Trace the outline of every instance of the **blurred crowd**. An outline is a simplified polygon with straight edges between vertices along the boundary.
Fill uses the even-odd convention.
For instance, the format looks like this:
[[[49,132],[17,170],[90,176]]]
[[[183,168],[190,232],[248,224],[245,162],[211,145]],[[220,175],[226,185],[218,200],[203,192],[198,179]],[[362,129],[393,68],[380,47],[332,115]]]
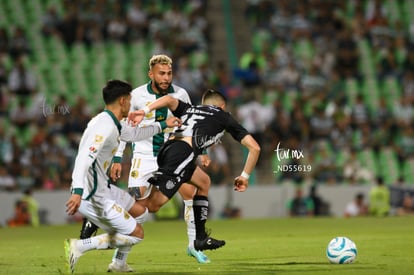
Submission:
[[[115,41],[126,43],[130,43],[136,40],[151,40],[155,47],[166,51],[173,57],[191,53],[197,50],[206,50],[208,43],[208,25],[205,15],[205,1],[201,0],[157,1],[130,0],[112,1],[99,0],[93,1],[78,0],[74,1],[64,1],[64,14],[60,15],[55,6],[49,6],[42,19],[43,23],[41,31],[44,36],[59,36],[68,47],[80,42],[90,45],[102,42]]]
[[[235,76],[240,79],[243,86],[242,101],[239,107],[249,106],[248,118],[255,121],[245,121],[252,131],[270,155],[261,157],[265,160],[273,158],[274,167],[280,164],[273,151],[279,146],[302,152],[303,159],[285,159],[285,164],[298,165],[311,164],[311,171],[277,173],[277,180],[290,179],[300,183],[307,180],[330,184],[374,182],[378,176],[383,177],[387,185],[402,177],[410,184],[414,179],[410,170],[414,153],[414,95],[414,22],[405,9],[410,7],[411,1],[352,0],[346,1],[297,0],[289,1],[285,0],[277,1],[247,1],[245,17],[251,29],[253,45],[250,50],[242,54]]]
[[[311,171],[271,173],[276,182],[288,179],[300,183],[308,179],[326,184],[373,182],[377,176],[383,176],[387,185],[401,176],[405,182],[412,180],[403,170],[414,158],[414,132],[413,128],[414,108],[414,22],[403,8],[410,1],[394,1],[397,6],[391,6],[389,1],[373,0],[324,1],[320,0],[246,0],[246,11],[240,15],[249,26],[252,45],[249,51],[242,53],[237,67],[233,68],[224,62],[209,64],[212,21],[208,22],[206,15],[208,1],[203,0],[155,1],[124,0],[120,1],[62,1],[60,6],[45,6],[36,35],[40,35],[45,39],[60,39],[67,49],[81,44],[92,49],[98,44],[115,42],[127,45],[137,41],[145,41],[149,46],[147,58],[156,53],[164,53],[172,57],[174,62],[174,83],[187,89],[194,103],[200,102],[200,94],[209,86],[221,91],[230,99],[233,111],[263,147],[259,169],[272,169],[279,164],[274,151],[278,146],[303,153],[300,158],[286,158],[284,164],[297,165],[311,164]],[[54,100],[46,99],[45,92],[38,87],[36,66],[29,60],[35,60],[36,50],[31,43],[28,32],[33,30],[18,25],[0,26],[0,190],[23,190],[29,187],[52,190],[70,187],[73,162],[80,136],[87,122],[96,111],[81,92],[68,99],[68,95],[56,94]],[[215,184],[224,183],[231,174],[231,155],[226,146],[220,145],[210,150],[213,162],[209,171]],[[397,172],[390,178],[388,170],[378,164],[382,158],[395,160]],[[194,56],[205,57],[194,63]],[[136,86],[144,83],[131,83]]]
[[[88,121],[103,105],[88,101],[87,93],[94,93],[99,91],[66,92],[65,94],[44,91],[38,80],[39,68],[36,63],[38,53],[31,37],[41,35],[43,41],[61,41],[65,46],[65,51],[69,52],[78,45],[84,45],[93,52],[100,43],[120,43],[126,45],[143,40],[149,48],[145,63],[152,54],[163,53],[172,57],[174,62],[174,83],[187,89],[194,102],[199,102],[202,91],[219,77],[208,68],[202,59],[194,67],[194,56],[207,54],[209,37],[208,23],[205,17],[206,1],[200,0],[165,1],[149,1],[133,0],[113,1],[95,0],[97,1],[77,0],[45,5],[42,1],[36,2],[43,9],[38,26],[12,24],[0,27],[0,189],[9,191],[35,189],[51,190],[66,189],[70,187],[73,163],[80,137]],[[136,87],[145,83],[131,83]],[[6,9],[8,4],[4,2],[2,8]]]

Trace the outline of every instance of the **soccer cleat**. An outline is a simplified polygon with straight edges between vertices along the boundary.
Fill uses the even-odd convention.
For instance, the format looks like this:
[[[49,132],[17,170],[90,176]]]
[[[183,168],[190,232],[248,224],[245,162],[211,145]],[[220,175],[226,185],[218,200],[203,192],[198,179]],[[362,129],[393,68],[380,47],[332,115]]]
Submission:
[[[210,259],[201,251],[198,251],[193,248],[187,248],[187,254],[190,256],[194,257],[200,263],[207,264],[205,263],[210,263]]]
[[[111,262],[108,266],[108,268],[107,272],[132,272],[134,271],[129,265],[125,263],[124,265],[120,265],[115,262]]]
[[[225,241],[223,240],[217,240],[208,236],[205,239],[201,240],[195,240],[194,243],[194,247],[195,249],[200,251],[207,250],[212,250],[217,249],[225,245]]]
[[[89,238],[93,235],[95,234],[96,235],[98,228],[96,225],[85,218],[84,217],[82,227],[80,233],[80,239],[84,239]]]
[[[76,263],[82,255],[82,254],[76,246],[75,241],[76,243],[76,239],[67,239],[64,241],[65,255],[66,253],[67,265],[68,263],[70,273],[74,273]]]

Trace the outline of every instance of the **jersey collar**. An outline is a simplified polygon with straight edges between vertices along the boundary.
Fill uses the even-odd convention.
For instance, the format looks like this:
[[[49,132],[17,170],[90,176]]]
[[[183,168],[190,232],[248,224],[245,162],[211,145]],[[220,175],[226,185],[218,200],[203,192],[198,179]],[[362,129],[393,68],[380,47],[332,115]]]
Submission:
[[[118,129],[119,133],[121,133],[122,126],[121,125],[119,121],[112,112],[106,109],[105,108],[104,112],[108,113],[114,122]]]

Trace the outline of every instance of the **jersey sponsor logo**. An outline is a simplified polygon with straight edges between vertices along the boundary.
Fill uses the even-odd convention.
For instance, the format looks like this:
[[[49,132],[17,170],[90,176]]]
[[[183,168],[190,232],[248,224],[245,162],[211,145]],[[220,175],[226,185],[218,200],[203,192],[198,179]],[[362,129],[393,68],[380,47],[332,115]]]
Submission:
[[[175,187],[175,183],[173,181],[169,180],[168,180],[166,184],[166,188],[170,190],[174,188]]]
[[[89,149],[90,152],[94,154],[95,153],[97,152],[97,148],[94,146],[90,146]]]

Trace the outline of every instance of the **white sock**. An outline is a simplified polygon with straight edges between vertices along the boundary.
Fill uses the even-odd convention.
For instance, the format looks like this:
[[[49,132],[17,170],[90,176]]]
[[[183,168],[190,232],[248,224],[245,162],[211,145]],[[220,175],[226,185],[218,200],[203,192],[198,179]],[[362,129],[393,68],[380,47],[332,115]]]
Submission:
[[[188,246],[189,248],[193,248],[194,246],[194,242],[196,235],[194,218],[193,205],[193,200],[184,200],[184,206],[185,204],[184,211],[184,218],[187,225],[187,232],[189,244]]]
[[[126,261],[129,253],[132,247],[133,246],[125,246],[116,249],[113,256],[112,261],[113,262],[120,266],[122,266],[126,264]]]
[[[98,250],[113,248],[125,247],[129,247],[142,241],[142,239],[132,236],[125,235],[117,233],[110,235],[106,233],[100,235],[89,238],[76,241],[76,245],[80,252],[84,253],[84,252],[95,249]]]
[[[149,214],[148,208],[145,208],[145,212],[139,216],[135,218],[135,219],[137,223],[137,224],[141,224],[141,225],[145,222],[146,222],[147,219]]]

